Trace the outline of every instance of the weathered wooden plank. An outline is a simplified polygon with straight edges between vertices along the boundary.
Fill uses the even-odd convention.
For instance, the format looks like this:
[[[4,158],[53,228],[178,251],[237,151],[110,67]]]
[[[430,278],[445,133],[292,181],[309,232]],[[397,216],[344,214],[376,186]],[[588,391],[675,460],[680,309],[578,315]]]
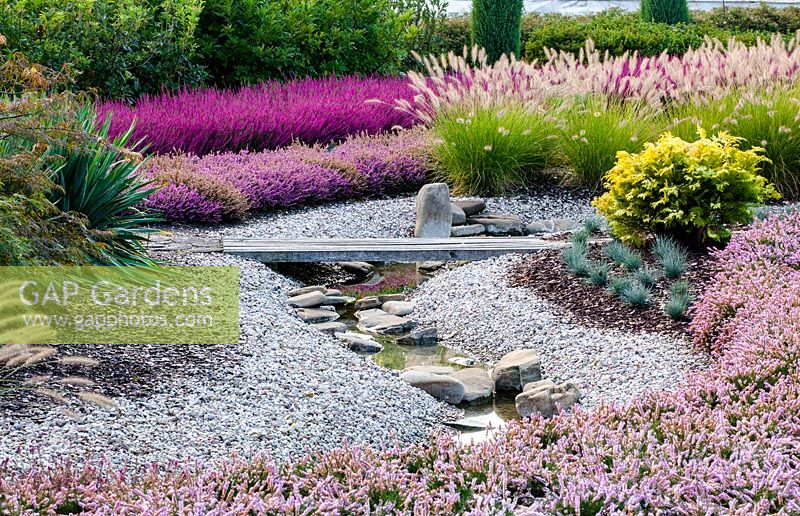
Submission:
[[[504,238],[388,239],[360,239],[352,240],[330,239],[268,240],[224,239],[223,244],[224,252],[265,262],[326,262],[349,261],[386,261],[407,262],[435,260],[439,261],[462,260],[476,260],[511,253],[532,253],[547,249],[558,249],[570,244],[560,241],[548,241],[527,237],[510,237]]]
[[[151,235],[145,245],[149,251],[166,251],[192,253],[199,253],[222,252],[223,248],[222,239],[217,237],[205,237],[178,235],[161,234]]]

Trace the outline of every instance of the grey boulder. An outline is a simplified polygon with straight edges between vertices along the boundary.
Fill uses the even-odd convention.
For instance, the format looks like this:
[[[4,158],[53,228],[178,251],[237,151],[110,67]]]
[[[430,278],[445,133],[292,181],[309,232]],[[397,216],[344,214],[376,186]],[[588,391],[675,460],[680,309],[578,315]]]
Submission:
[[[359,310],[363,310],[370,309],[379,308],[382,304],[378,297],[374,296],[370,296],[359,299],[355,302],[355,308]]]
[[[286,302],[289,306],[300,308],[308,308],[315,307],[326,304],[327,297],[324,293],[316,291],[306,293],[288,298]]]
[[[543,234],[573,231],[581,227],[581,224],[577,221],[569,219],[551,219],[547,220],[538,220],[532,222],[526,226],[526,232],[529,234]]]
[[[561,410],[565,410],[571,407],[581,399],[581,393],[573,382],[565,382],[559,385],[547,379],[526,384],[522,393],[518,394],[515,399],[516,411],[523,417],[529,417],[534,414],[539,414],[546,418],[552,417]]]
[[[387,313],[393,315],[401,316],[405,316],[410,314],[414,311],[415,305],[413,302],[401,301],[386,301],[382,306],[382,310]]]
[[[462,209],[467,217],[472,216],[482,212],[486,209],[485,201],[478,199],[476,200],[462,200],[454,201],[453,204],[458,207]]]
[[[383,346],[368,336],[350,332],[336,334],[336,337],[349,349],[355,352],[376,353],[382,351]]]
[[[523,226],[521,221],[518,217],[511,215],[507,215],[488,213],[467,219],[469,224],[480,224],[484,226],[487,234],[496,236],[515,235],[523,235]]]
[[[474,236],[482,234],[486,232],[486,227],[482,224],[470,224],[468,225],[458,226],[451,228],[451,237],[457,238],[462,237]]]
[[[491,398],[493,394],[494,383],[488,373],[482,368],[471,368],[463,369],[452,374],[450,376],[461,382],[465,388],[462,402],[473,402]]]
[[[360,330],[371,333],[384,334],[398,334],[406,332],[414,328],[417,323],[413,320],[383,312],[383,314],[374,314],[360,317],[359,322],[357,326]]]
[[[457,404],[461,402],[463,398],[465,389],[463,384],[456,379],[449,376],[435,374],[423,371],[412,371],[401,372],[400,378],[409,384],[424,391],[435,398],[451,404]]]
[[[444,183],[431,183],[423,186],[417,195],[416,206],[416,222],[414,236],[418,238],[444,238],[449,237],[452,223],[452,213],[448,186]]]
[[[336,311],[314,308],[299,308],[295,311],[302,321],[308,324],[334,321],[340,317]]]
[[[496,391],[514,391],[518,392],[522,391],[524,385],[541,380],[541,365],[539,356],[537,352],[531,349],[519,349],[504,355],[501,359],[494,367],[492,374]]]
[[[328,289],[323,286],[317,285],[315,286],[308,286],[292,290],[288,294],[289,297],[294,297],[310,293],[315,292],[325,293]]]
[[[453,203],[451,203],[451,209],[452,215],[451,226],[458,226],[466,224],[466,215],[464,211],[460,207]]]
[[[407,335],[401,337],[397,339],[397,343],[403,345],[418,346],[433,345],[438,342],[438,334],[436,328],[432,327],[414,330]]]
[[[334,335],[338,333],[342,333],[347,331],[347,325],[343,323],[334,321],[329,321],[327,322],[315,323],[311,324],[312,327],[322,332],[327,334]]]

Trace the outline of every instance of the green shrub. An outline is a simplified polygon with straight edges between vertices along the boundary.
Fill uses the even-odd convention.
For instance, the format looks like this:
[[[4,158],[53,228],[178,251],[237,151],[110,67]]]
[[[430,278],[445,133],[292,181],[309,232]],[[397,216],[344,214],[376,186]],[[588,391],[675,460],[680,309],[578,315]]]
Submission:
[[[420,55],[435,55],[453,47],[446,47],[444,42],[447,25],[447,0],[391,0],[391,4],[396,12],[404,14],[404,19],[406,26],[406,35],[407,47]],[[405,70],[416,66],[417,60],[408,55],[402,65]],[[469,44],[468,36],[464,44]],[[469,36],[469,28],[465,31]]]
[[[0,3],[0,30],[6,37],[7,49],[0,49],[6,55],[16,52],[24,52],[31,60],[53,69],[68,65],[76,72],[76,86],[81,89],[95,89],[103,96],[132,98],[144,92],[157,93],[165,86],[171,88],[185,84],[199,85],[205,76],[202,67],[194,60],[196,47],[195,32],[203,3],[199,0],[9,0]]]
[[[473,0],[471,13],[472,19],[472,44],[485,49],[490,63],[497,61],[501,55],[510,55],[521,56],[521,19],[524,0]]]
[[[732,8],[728,7],[716,8],[706,11],[697,11],[692,13],[692,19],[697,22],[720,28],[730,28],[741,30],[761,31],[774,33],[793,34],[800,30],[800,7],[790,6],[776,8],[763,3],[756,7],[748,8],[736,7]]]
[[[643,306],[649,303],[650,299],[650,289],[637,281],[633,281],[630,285],[625,286],[619,293],[619,298],[626,303],[633,306]]]
[[[759,166],[765,159],[757,147],[743,152],[736,146],[740,140],[724,132],[707,139],[704,132],[700,130],[700,139],[690,143],[666,133],[655,143],[648,143],[640,154],[619,153],[617,163],[606,177],[607,192],[593,202],[601,214],[605,215],[613,234],[625,242],[641,245],[649,234],[666,234],[693,245],[724,241],[730,236],[729,225],[751,221],[749,207],[779,196],[757,172]]]
[[[641,0],[641,15],[644,20],[668,24],[672,25],[689,22],[689,12],[687,0]]]
[[[160,219],[138,207],[144,199],[154,191],[138,172],[143,158],[135,153],[140,144],[129,141],[134,127],[112,140],[112,148],[107,145],[111,116],[100,127],[96,123],[96,113],[92,108],[86,107],[78,113],[84,131],[97,137],[98,141],[79,151],[62,148],[53,151],[66,159],[54,172],[55,182],[60,188],[53,191],[52,201],[62,212],[79,212],[87,221],[87,226],[93,233],[101,257],[93,261],[99,264],[126,265],[141,265],[150,263],[142,244],[146,234],[152,231],[146,227]]]
[[[200,54],[213,82],[218,85],[229,86],[282,77],[386,73],[398,72],[408,53],[408,39],[417,37],[406,30],[412,13],[398,14],[389,0],[328,0],[279,2],[246,0],[205,0],[199,24]]]
[[[451,186],[456,195],[502,194],[511,188],[531,183],[534,179],[539,178],[552,159],[556,143],[553,137],[553,124],[545,115],[520,108],[496,109],[482,108],[473,112],[457,109],[444,112],[437,116],[433,128],[439,140],[433,147],[433,156],[437,166],[437,177]]]
[[[569,176],[573,182],[598,191],[601,187],[604,175],[614,166],[617,151],[636,152],[642,148],[643,142],[652,140],[658,134],[653,119],[636,103],[610,103],[606,100],[594,98],[577,103],[561,114],[560,148],[569,166]]]
[[[592,39],[595,48],[603,52],[607,51],[612,55],[621,55],[625,52],[637,52],[643,56],[654,56],[666,51],[670,54],[682,54],[690,48],[696,48],[702,44],[705,36],[725,41],[732,37],[750,45],[755,44],[758,37],[769,40],[769,32],[740,29],[734,26],[726,28],[703,23],[691,23],[675,25],[644,21],[638,13],[629,13],[616,10],[611,10],[590,16],[568,16],[555,14],[527,15],[523,23],[524,53],[525,60],[546,59],[545,48],[577,54],[586,44],[587,39]]]

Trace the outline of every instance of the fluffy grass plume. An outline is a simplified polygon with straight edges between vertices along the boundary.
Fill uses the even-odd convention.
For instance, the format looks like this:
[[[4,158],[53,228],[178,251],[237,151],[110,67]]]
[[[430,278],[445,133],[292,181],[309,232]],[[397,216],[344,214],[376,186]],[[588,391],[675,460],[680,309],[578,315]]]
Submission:
[[[541,112],[526,110],[519,107],[467,110],[455,109],[444,112],[437,118],[434,128],[438,141],[433,148],[437,178],[449,184],[456,195],[501,194],[512,188],[529,184],[538,179],[551,161],[555,151],[553,121]]]

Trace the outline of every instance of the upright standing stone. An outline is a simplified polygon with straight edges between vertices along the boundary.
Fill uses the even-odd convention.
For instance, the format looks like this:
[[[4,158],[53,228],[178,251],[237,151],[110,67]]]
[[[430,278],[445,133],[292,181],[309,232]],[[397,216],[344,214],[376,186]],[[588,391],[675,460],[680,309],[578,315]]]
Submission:
[[[416,204],[416,225],[414,235],[418,238],[448,238],[450,234],[452,221],[452,213],[448,186],[442,182],[424,185],[418,193]]]

